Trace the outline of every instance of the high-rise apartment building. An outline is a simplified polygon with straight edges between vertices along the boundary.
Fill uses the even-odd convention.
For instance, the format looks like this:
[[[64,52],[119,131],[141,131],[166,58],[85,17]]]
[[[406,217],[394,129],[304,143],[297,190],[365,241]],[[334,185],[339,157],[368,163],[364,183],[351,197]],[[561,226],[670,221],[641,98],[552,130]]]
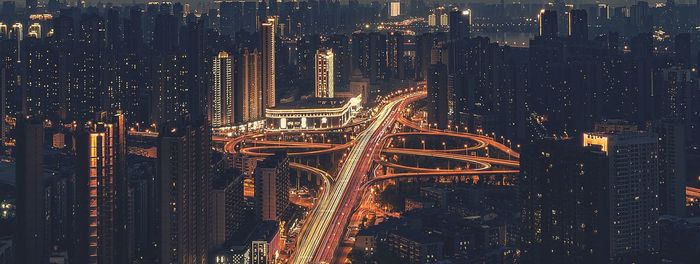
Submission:
[[[315,62],[315,96],[321,98],[333,98],[334,96],[335,77],[334,68],[334,54],[332,50],[328,49],[320,49],[316,51]]]
[[[190,121],[188,125],[180,125],[164,126],[159,134],[158,143],[157,176],[160,188],[160,263],[174,263],[193,264],[208,263],[208,256],[211,245],[212,220],[211,209],[211,136],[210,128],[205,121]]]
[[[110,115],[100,112],[96,121],[87,123],[76,136],[76,157],[74,227],[73,238],[74,246],[71,259],[79,263],[125,263],[130,261],[128,233],[129,226],[128,203],[128,190],[126,170],[126,140],[124,116],[120,114]]]
[[[289,204],[289,159],[286,153],[279,152],[259,162],[255,170],[255,195],[256,217],[263,220],[268,220],[281,221],[286,220]]]
[[[260,27],[261,45],[261,74],[262,78],[261,80],[264,102],[263,108],[268,108],[275,107],[276,101],[276,84],[275,86],[276,78],[276,52],[275,48],[277,19],[273,17],[269,17]]]
[[[212,123],[212,127],[222,127],[231,126],[234,124],[236,115],[235,111],[234,84],[234,70],[233,57],[228,53],[222,50],[218,55],[213,58],[212,74],[213,76],[213,86],[211,92],[211,115],[210,119]]]
[[[603,236],[596,236],[601,228],[597,223],[605,220],[596,217],[602,214],[592,214],[601,203],[594,199],[603,185],[597,185],[599,181],[607,176],[607,160],[602,152],[594,148],[585,149],[573,139],[565,140],[547,139],[523,146],[521,164],[521,170],[518,180],[519,196],[521,204],[521,216],[522,223],[518,229],[520,248],[524,251],[522,263],[538,263],[587,261],[593,262],[593,251],[598,252],[596,239]]]
[[[624,132],[596,132],[583,134],[583,144],[570,140],[551,139],[538,141],[523,147],[520,174],[518,182],[522,222],[519,232],[520,247],[523,251],[523,263],[543,263],[560,262],[583,263],[654,263],[655,256],[659,249],[659,230],[657,223],[659,214],[658,197],[657,138],[653,133],[637,131]]]
[[[599,242],[606,246],[600,258],[616,263],[637,261],[652,257],[659,252],[659,228],[657,223],[659,215],[659,164],[658,139],[655,133],[637,131],[637,132],[612,133],[596,132],[583,134],[583,146],[598,146],[608,159],[607,177],[599,184],[603,184],[602,194],[607,204],[607,208],[602,206],[598,213],[602,214],[607,220],[601,230],[607,238]]]

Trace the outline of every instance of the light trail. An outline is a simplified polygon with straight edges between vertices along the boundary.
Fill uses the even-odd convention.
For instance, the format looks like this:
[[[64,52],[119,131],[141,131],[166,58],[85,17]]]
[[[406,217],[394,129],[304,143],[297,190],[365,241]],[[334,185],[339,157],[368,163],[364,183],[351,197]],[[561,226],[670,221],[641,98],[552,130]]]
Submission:
[[[397,97],[385,105],[368,128],[356,138],[355,145],[350,152],[338,175],[338,179],[330,191],[328,198],[321,201],[309,219],[309,228],[300,236],[301,244],[292,258],[292,263],[329,263],[333,260],[335,251],[340,243],[352,210],[357,202],[360,194],[359,187],[372,162],[372,153],[380,148],[380,145],[388,127],[393,124],[399,113],[397,106],[405,106],[405,102],[411,99],[416,99],[421,96],[425,96],[424,92]]]

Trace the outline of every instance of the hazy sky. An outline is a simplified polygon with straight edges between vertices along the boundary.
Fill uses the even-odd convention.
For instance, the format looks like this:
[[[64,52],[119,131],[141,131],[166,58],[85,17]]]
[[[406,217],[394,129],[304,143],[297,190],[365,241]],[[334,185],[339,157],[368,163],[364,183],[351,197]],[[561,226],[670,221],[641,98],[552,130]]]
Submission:
[[[565,3],[583,4],[594,3],[607,3],[616,6],[625,5],[629,6],[637,2],[637,0],[611,0],[607,1],[605,0],[601,1],[591,0],[564,0]],[[462,0],[426,0],[426,4],[431,5],[434,3],[497,3],[501,0],[473,0],[468,1]],[[120,4],[145,3],[151,1],[145,0],[100,0],[102,1],[86,0],[90,3],[110,3]],[[180,2],[185,3],[189,3],[194,6],[198,6],[203,3],[207,6],[214,6],[216,5],[214,1],[196,1],[198,0],[190,1],[185,0]],[[553,2],[553,0],[549,1],[535,0],[522,0],[517,2],[526,3],[540,3],[544,4],[549,2]],[[692,4],[696,3],[696,0],[676,0],[676,4]],[[665,2],[667,0],[646,0],[650,3]],[[18,6],[24,6],[25,1],[15,1]],[[360,2],[367,3],[374,1],[375,0],[360,0]],[[48,2],[48,0],[39,0],[39,2]],[[401,0],[401,2],[409,2],[409,0]],[[506,1],[506,3],[516,2],[511,0],[510,1]],[[172,2],[178,2],[178,0],[169,0]],[[349,0],[342,0],[340,1],[345,3]],[[76,0],[67,0],[68,2],[73,2]],[[389,0],[377,0],[380,1],[391,1]],[[58,0],[61,1],[66,1],[66,0]]]

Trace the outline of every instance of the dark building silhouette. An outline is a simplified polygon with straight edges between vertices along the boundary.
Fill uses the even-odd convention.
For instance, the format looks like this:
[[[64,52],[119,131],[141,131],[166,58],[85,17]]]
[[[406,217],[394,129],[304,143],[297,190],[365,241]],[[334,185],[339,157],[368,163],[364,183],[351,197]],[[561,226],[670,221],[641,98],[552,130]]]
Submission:
[[[449,40],[454,41],[470,37],[471,25],[471,10],[453,10],[449,12],[448,20],[449,30]]]
[[[195,121],[184,124],[165,125],[159,134],[158,143],[157,178],[159,182],[160,198],[160,220],[159,224],[160,232],[160,259],[162,263],[208,263],[208,256],[212,241],[211,236],[212,229],[211,200],[212,189],[211,180],[211,131],[206,121]]]
[[[51,235],[46,227],[46,200],[44,188],[44,164],[43,160],[44,148],[44,133],[43,122],[35,120],[19,119],[17,129],[16,162],[17,210],[15,219],[16,223],[14,245],[16,263],[47,263]]]
[[[542,10],[538,15],[539,33],[538,35],[546,39],[552,39],[557,38],[559,30],[558,25],[558,16],[556,11],[552,10]]]
[[[448,126],[448,79],[447,66],[439,61],[438,63],[429,65],[427,80],[428,90],[428,117],[427,121],[432,125],[436,124],[439,129],[444,129]]]
[[[568,35],[572,38],[579,40],[588,40],[588,15],[585,9],[574,9],[569,12],[568,21]]]

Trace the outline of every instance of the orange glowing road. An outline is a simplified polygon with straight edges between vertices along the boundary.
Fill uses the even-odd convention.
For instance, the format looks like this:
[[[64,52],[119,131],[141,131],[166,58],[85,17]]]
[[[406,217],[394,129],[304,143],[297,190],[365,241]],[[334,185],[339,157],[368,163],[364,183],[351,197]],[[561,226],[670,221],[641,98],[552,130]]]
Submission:
[[[320,200],[317,209],[309,219],[310,227],[300,238],[301,242],[290,263],[330,263],[334,261],[336,250],[339,246],[351,215],[353,209],[358,202],[361,195],[360,188],[362,182],[372,163],[372,157],[379,149],[389,127],[400,114],[402,109],[410,102],[424,96],[426,92],[406,94],[395,98],[388,102],[378,113],[374,121],[356,138],[354,146],[351,150],[345,162],[341,167],[338,174],[336,183],[331,187],[329,199]]]
[[[415,123],[402,116],[403,117],[398,118],[398,122],[407,127],[426,133],[430,133],[430,135],[438,135],[445,136],[454,137],[472,140],[479,142],[484,141],[487,145],[483,147],[493,147],[507,154],[516,159],[519,159],[519,154],[507,146],[490,137],[468,133],[460,133],[454,132],[447,130],[441,130],[422,127]]]
[[[688,187],[686,187],[686,197],[696,199],[700,199],[700,188]]]

